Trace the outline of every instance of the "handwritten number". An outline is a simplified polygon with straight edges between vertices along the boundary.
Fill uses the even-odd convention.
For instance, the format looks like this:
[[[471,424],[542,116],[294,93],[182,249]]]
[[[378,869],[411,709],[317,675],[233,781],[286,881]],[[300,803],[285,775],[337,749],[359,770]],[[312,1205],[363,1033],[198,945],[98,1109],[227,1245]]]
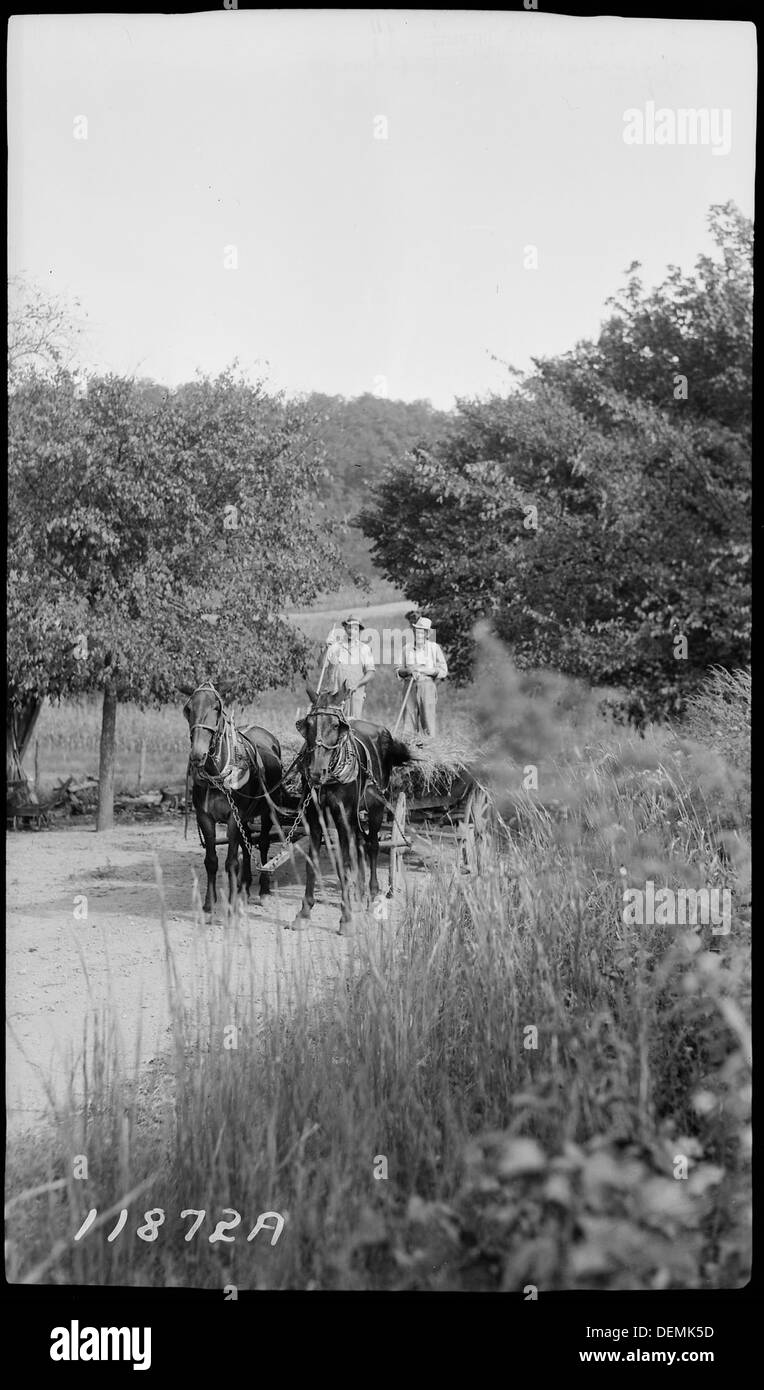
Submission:
[[[209,1239],[210,1243],[214,1243],[221,1240],[228,1243],[234,1242],[235,1237],[222,1234],[226,1230],[233,1229],[241,1223],[241,1215],[233,1209],[224,1207],[223,1211],[236,1219],[229,1221],[219,1221]]]

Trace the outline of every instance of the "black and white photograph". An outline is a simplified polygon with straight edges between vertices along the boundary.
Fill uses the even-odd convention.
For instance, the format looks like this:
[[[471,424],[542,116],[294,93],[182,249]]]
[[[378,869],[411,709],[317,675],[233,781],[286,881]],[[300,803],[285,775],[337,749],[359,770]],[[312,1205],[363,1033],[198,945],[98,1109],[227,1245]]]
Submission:
[[[155,1308],[198,1290],[221,1306],[266,1293],[503,1295],[514,1306],[584,1294],[633,1297],[633,1317],[582,1321],[568,1362],[714,1362],[713,1316],[652,1313],[647,1296],[745,1291],[751,1277],[751,425],[757,34],[745,19],[555,15],[531,0],[513,10],[246,10],[229,1],[205,13],[15,14],[8,27],[8,371],[5,1272],[8,1286],[146,1293]],[[95,1326],[63,1302],[42,1348],[47,1363],[110,1360],[152,1366],[148,1319],[109,1313]]]

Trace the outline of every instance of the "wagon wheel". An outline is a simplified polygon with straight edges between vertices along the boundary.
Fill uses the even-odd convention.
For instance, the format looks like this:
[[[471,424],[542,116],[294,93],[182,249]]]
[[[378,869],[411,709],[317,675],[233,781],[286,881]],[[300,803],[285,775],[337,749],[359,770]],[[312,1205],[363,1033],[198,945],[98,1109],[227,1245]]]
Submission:
[[[469,794],[464,809],[462,843],[462,865],[468,872],[479,871],[487,864],[490,845],[495,831],[496,817],[494,802],[488,791],[479,784],[475,784]]]
[[[393,816],[393,821],[391,833],[389,868],[389,882],[387,897],[392,897],[400,881],[404,852],[407,842],[406,836],[407,800],[405,792],[401,791],[396,799]]]

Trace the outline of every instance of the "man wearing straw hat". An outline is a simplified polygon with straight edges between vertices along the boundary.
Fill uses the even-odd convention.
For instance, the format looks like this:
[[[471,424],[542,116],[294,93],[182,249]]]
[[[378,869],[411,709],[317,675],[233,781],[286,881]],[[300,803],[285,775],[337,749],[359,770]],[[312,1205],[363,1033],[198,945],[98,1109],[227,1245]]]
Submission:
[[[444,680],[448,674],[447,664],[442,650],[433,637],[431,619],[419,616],[413,625],[414,642],[407,647],[403,665],[398,671],[398,677],[412,682],[407,694],[404,716],[404,731],[410,734],[421,733],[429,737],[435,736],[437,731],[437,682]]]
[[[333,628],[327,639],[327,674],[326,689],[332,694],[338,693],[344,681],[350,693],[345,703],[348,718],[362,718],[367,684],[373,679],[375,671],[374,657],[369,646],[360,636],[364,628],[357,617],[350,615],[339,628]]]

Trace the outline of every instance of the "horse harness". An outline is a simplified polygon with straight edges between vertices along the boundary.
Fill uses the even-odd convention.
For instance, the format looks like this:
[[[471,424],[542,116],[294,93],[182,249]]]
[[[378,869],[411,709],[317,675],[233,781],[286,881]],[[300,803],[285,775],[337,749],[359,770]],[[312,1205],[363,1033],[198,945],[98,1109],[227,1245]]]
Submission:
[[[365,839],[367,834],[360,820],[361,801],[371,787],[377,793],[386,806],[390,805],[372,768],[373,751],[360,740],[342,706],[328,706],[320,710],[310,711],[317,718],[326,715],[337,719],[341,732],[337,742],[331,746],[320,737],[317,724],[314,747],[319,747],[333,754],[327,770],[327,781],[344,785],[357,782],[358,787],[355,810],[358,826]],[[377,753],[380,778],[382,775],[382,766]]]
[[[195,775],[214,789],[225,795],[242,840],[249,854],[254,851],[231,793],[238,790],[247,780],[253,766],[259,773],[263,790],[262,794],[276,812],[284,812],[286,808],[276,806],[270,794],[283,785],[302,755],[302,749],[275,786],[268,789],[262,758],[256,744],[237,728],[232,713],[225,707],[222,697],[211,681],[206,681],[192,693],[184,707],[184,714],[194,694],[203,689],[210,689],[221,707],[215,726],[199,721],[189,726],[191,735],[196,728],[203,728],[215,736],[208,753],[208,759],[222,763],[218,772],[210,774],[204,766],[195,769]],[[309,797],[306,797],[297,814],[293,827],[283,841],[287,846],[292,840]]]
[[[233,716],[211,681],[206,681],[190,695],[184,707],[184,714],[194,694],[203,689],[209,689],[221,708],[215,726],[197,720],[190,728],[190,734],[198,727],[209,731],[215,738],[209,749],[208,760],[218,758],[219,752],[226,754],[219,772],[210,774],[203,766],[195,769],[195,775],[214,789],[225,795],[243,843],[251,855],[253,849],[232,795],[247,779],[251,765],[259,772],[265,798],[277,813],[289,813],[290,808],[279,807],[272,799],[272,793],[283,787],[292,771],[304,761],[307,745],[302,748],[274,787],[268,789],[261,754],[255,743],[235,725]],[[319,711],[310,711],[317,717],[324,715],[336,718],[342,731],[335,745],[326,744],[319,736],[317,725],[315,745],[333,753],[328,770],[331,781],[343,785],[358,782],[355,810],[356,820],[361,833],[366,839],[367,835],[360,818],[361,800],[370,788],[376,792],[387,808],[392,810],[372,767],[374,753],[359,739],[341,706],[329,706]],[[291,844],[308,803],[311,799],[317,803],[316,788],[309,787],[296,814],[292,828],[284,838],[284,848]],[[377,753],[378,771],[382,777],[382,766]],[[245,757],[236,755],[241,748]]]

